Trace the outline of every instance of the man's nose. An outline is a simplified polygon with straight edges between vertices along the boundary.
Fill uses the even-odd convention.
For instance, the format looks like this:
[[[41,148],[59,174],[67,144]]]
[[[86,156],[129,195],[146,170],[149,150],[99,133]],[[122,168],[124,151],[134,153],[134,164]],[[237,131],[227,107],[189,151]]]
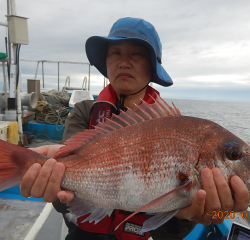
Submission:
[[[131,66],[130,59],[131,61],[130,56],[129,54],[128,54],[122,54],[119,59],[119,66],[122,67],[130,67]]]

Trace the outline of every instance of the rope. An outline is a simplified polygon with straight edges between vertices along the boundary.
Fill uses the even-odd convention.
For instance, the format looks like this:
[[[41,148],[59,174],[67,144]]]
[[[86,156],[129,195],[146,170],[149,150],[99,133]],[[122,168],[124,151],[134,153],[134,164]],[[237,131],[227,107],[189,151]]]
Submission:
[[[38,143],[41,143],[46,141],[47,139],[47,138],[51,140],[52,142],[56,143],[60,143],[60,141],[55,141],[47,135],[47,123],[45,126],[45,133],[43,134],[39,134],[35,136],[34,141]],[[40,141],[37,140],[38,136],[45,136],[45,139]]]
[[[59,108],[62,107],[67,107],[69,106],[69,102],[70,98],[68,94],[65,92],[53,90],[51,90],[47,92],[42,92],[41,95],[41,99],[54,106],[55,107]]]
[[[57,131],[58,131],[62,130],[65,124],[66,119],[68,115],[68,110],[69,100],[70,98],[68,94],[62,91],[50,90],[51,91],[41,93],[41,99],[44,101],[39,101],[36,108],[37,112],[36,117],[37,122],[43,123],[54,124],[56,125],[56,127]],[[57,129],[57,125],[61,125],[62,125],[61,129]]]
[[[43,112],[37,112],[36,117],[37,122],[43,123],[54,124],[56,125],[56,129],[59,131],[62,130],[65,124],[66,119],[68,115],[68,108],[62,107],[58,109],[51,105],[47,104],[46,109],[47,111],[44,110]],[[62,125],[61,129],[59,129],[58,130],[57,125]]]
[[[68,115],[69,109],[68,110],[69,103],[69,99],[70,99],[69,95],[65,92],[53,90],[49,90],[51,91],[41,93],[41,97],[42,101],[39,101],[36,107],[37,112],[36,114],[36,118],[37,122],[41,123],[50,124],[55,124],[57,129],[55,130],[60,131],[64,128],[66,119]],[[48,139],[56,143],[58,143],[57,141],[53,141],[47,134],[47,126],[46,124],[45,130],[45,134],[40,134],[35,137],[35,141],[39,143],[46,141]],[[37,141],[37,136],[45,136],[45,139],[41,141]],[[60,129],[58,129],[58,125],[62,125]]]

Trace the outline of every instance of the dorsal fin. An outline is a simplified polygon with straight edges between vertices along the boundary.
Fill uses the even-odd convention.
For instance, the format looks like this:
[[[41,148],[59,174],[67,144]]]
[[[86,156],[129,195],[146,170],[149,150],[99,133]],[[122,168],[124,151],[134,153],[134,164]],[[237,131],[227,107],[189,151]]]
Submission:
[[[142,104],[140,105],[142,109],[145,109],[143,110],[148,111],[149,114],[155,118],[160,118],[161,116],[158,111],[155,110],[152,106],[150,107],[148,103],[141,99],[142,100]],[[153,105],[152,103],[151,105]]]
[[[87,142],[102,134],[105,134],[109,132],[113,131],[142,122],[146,121],[151,119],[164,117],[168,116],[172,116],[181,115],[179,109],[172,103],[174,108],[171,108],[158,94],[155,99],[150,95],[151,98],[155,101],[153,104],[149,104],[142,100],[142,105],[135,105],[133,110],[129,109],[125,112],[121,111],[120,115],[115,115],[113,114],[111,118],[106,120],[104,123],[100,123],[99,125],[95,126],[94,125],[95,129],[87,129],[82,132],[78,132],[77,134],[73,136],[64,143],[66,146],[62,147],[58,152],[54,158],[58,158],[72,154],[75,150],[77,148]]]

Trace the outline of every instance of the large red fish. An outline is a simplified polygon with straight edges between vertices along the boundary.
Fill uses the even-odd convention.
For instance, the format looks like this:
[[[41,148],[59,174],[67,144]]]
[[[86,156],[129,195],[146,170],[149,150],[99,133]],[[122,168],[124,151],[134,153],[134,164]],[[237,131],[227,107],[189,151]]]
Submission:
[[[69,204],[71,212],[77,216],[92,213],[85,221],[99,221],[112,213],[113,209],[121,209],[134,212],[142,211],[155,215],[144,222],[142,232],[157,228],[174,215],[180,208],[190,205],[194,196],[198,189],[202,188],[200,177],[201,170],[206,167],[211,168],[216,167],[220,168],[225,178],[229,180],[232,175],[238,175],[245,183],[249,185],[250,173],[250,147],[243,141],[233,134],[214,122],[203,119],[185,116],[181,116],[177,107],[172,109],[158,96],[153,104],[149,105],[144,102],[133,110],[129,110],[106,120],[94,129],[78,133],[66,142],[66,146],[62,147],[55,157],[56,160],[64,163],[66,167],[65,175],[61,183],[61,187],[75,192],[76,198]],[[35,162],[43,164],[48,158],[33,151],[16,146],[0,140],[0,191],[19,184],[23,176],[30,166]]]

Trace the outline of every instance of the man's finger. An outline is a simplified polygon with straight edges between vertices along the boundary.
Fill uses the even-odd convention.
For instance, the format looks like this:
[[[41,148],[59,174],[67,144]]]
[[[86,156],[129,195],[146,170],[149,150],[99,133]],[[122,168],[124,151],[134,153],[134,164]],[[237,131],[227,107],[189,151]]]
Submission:
[[[227,215],[227,213],[232,211],[234,204],[234,202],[232,196],[231,191],[229,187],[228,183],[224,177],[220,169],[218,168],[213,168],[212,171],[214,180],[217,190],[219,198],[221,204],[221,208],[219,212],[213,212],[214,216],[216,215],[217,220],[214,220],[213,223],[216,224],[221,224],[224,220],[224,219]]]
[[[25,174],[20,185],[20,191],[21,195],[27,198],[31,196],[31,190],[41,169],[41,165],[37,163],[36,163],[32,165]]]
[[[206,196],[206,192],[203,190],[199,190],[195,195],[193,201],[191,205],[182,209],[177,213],[176,217],[177,217],[180,219],[185,219],[199,222],[202,220],[202,216],[204,212],[205,200]]]
[[[215,221],[215,219],[214,219],[217,214],[213,214],[219,212],[221,208],[221,206],[220,201],[215,183],[213,177],[212,171],[210,169],[206,168],[204,168],[201,173],[202,182],[203,188],[206,192],[207,193],[206,197],[205,208],[204,210],[205,214],[203,214],[203,218],[205,226],[206,225],[211,224],[212,221]]]
[[[62,203],[67,203],[71,201],[75,198],[75,196],[74,192],[67,190],[63,191],[60,191],[57,195],[57,196],[60,200]]]
[[[224,213],[226,211],[230,212],[233,209],[234,203],[232,196],[231,191],[227,182],[222,173],[220,169],[216,168],[213,168],[212,171],[214,180],[217,190],[221,205],[221,211]]]
[[[190,205],[189,213],[190,211],[189,215],[191,216],[191,220],[196,220],[196,221],[200,220],[204,212],[205,201],[206,197],[206,192],[203,190],[199,190],[196,194],[193,201],[191,207]]]
[[[36,198],[42,198],[43,196],[49,180],[55,164],[56,164],[56,160],[54,159],[48,159],[42,167],[31,190],[31,195]]]
[[[233,211],[237,212],[246,210],[248,208],[249,198],[249,193],[247,188],[243,181],[237,176],[233,176],[230,181],[230,183],[234,193],[234,204]]]
[[[61,182],[64,174],[65,166],[61,163],[59,162],[55,164],[52,172],[45,190],[43,197],[44,201],[48,202],[52,202],[56,200],[57,198],[57,193],[61,190],[60,187]]]

